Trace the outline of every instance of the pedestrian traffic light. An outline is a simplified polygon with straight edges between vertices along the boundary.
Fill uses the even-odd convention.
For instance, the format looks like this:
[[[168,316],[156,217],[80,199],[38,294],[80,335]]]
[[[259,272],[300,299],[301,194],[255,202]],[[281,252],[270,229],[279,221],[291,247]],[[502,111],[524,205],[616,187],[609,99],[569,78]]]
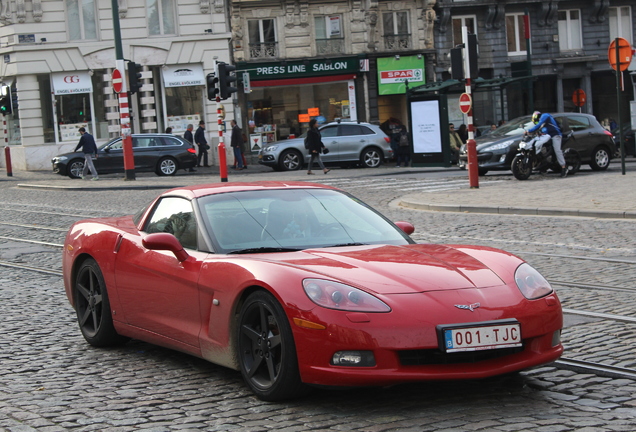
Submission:
[[[218,65],[219,82],[220,94],[220,98],[224,100],[229,98],[233,93],[237,92],[237,88],[231,85],[237,80],[236,76],[232,72],[236,70],[236,66],[225,64],[227,63],[219,62]]]
[[[208,100],[214,101],[219,93],[218,83],[219,79],[216,77],[215,73],[209,73],[206,77],[207,96]]]
[[[128,75],[128,81],[129,87],[128,91],[133,94],[139,91],[142,86],[141,80],[142,74],[142,65],[138,64],[128,60],[128,67],[127,71]]]
[[[12,113],[12,104],[11,89],[8,85],[3,85],[0,89],[0,114],[7,115]]]

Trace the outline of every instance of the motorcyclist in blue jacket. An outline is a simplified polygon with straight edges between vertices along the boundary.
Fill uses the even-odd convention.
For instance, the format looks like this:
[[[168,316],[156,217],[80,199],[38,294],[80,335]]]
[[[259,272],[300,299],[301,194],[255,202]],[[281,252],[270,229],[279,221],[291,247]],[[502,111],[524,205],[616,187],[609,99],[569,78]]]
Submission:
[[[538,153],[544,143],[545,143],[552,138],[553,147],[557,160],[557,161],[562,168],[561,173],[561,177],[565,177],[567,175],[568,171],[561,147],[562,141],[562,132],[553,116],[547,113],[542,113],[538,111],[535,111],[532,116],[532,122],[536,125],[525,131],[525,134],[532,133],[541,130],[542,135],[535,139],[535,145]]]

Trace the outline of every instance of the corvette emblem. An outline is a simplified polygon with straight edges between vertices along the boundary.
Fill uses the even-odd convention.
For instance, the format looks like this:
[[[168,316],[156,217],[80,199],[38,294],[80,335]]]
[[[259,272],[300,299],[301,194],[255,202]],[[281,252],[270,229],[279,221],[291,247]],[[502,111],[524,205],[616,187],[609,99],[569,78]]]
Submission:
[[[480,307],[480,303],[472,303],[474,304],[466,305],[453,305],[456,307],[460,309],[469,310],[472,312],[475,309]]]

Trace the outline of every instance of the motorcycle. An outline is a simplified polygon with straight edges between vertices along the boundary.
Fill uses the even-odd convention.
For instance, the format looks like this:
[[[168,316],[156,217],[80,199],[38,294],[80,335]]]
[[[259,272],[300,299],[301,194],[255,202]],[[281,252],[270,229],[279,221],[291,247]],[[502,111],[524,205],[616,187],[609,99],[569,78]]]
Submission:
[[[519,150],[511,164],[511,169],[515,177],[519,180],[525,180],[529,178],[533,172],[545,172],[549,169],[555,172],[560,172],[562,168],[558,163],[553,149],[552,140],[546,141],[537,153],[535,136],[527,135],[522,140],[519,145]],[[571,148],[567,148],[563,152],[564,157],[568,171],[568,175],[573,175],[580,169],[581,163],[581,158],[577,151]],[[562,149],[565,145],[573,136],[573,132],[571,131],[566,135],[562,137]]]

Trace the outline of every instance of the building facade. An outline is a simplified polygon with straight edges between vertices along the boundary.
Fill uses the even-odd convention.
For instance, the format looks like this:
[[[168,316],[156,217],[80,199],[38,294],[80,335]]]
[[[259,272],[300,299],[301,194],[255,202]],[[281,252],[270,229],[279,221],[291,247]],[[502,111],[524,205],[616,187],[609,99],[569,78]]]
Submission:
[[[479,93],[475,95],[474,111],[476,124],[486,126],[538,110],[546,112],[579,111],[595,115],[599,120],[618,119],[615,73],[608,62],[608,46],[617,37],[626,38],[633,46],[636,21],[633,1],[625,0],[541,1],[522,0],[510,1],[476,0],[438,0],[436,7],[438,18],[435,34],[437,65],[435,73],[437,82],[450,79],[450,49],[461,42],[461,27],[466,26],[469,32],[477,34],[479,57],[479,78],[489,79],[525,75],[530,61],[529,73],[534,77],[530,88],[527,81],[507,85],[500,91]],[[629,122],[630,102],[634,100],[634,79],[636,71],[636,62],[632,62],[629,70],[624,73],[625,89],[622,94],[621,111],[625,122]],[[462,116],[455,102],[459,94],[449,95],[449,109],[451,120],[462,122]],[[530,30],[530,47],[526,42],[524,14],[529,16]],[[585,92],[585,101],[573,97],[578,89]]]
[[[10,145],[13,168],[32,170],[49,170],[51,157],[74,149],[79,139],[78,127],[84,126],[101,143],[120,135],[118,99],[112,88],[111,75],[115,67],[114,25],[110,0],[2,0],[0,15],[0,76],[3,84],[10,87],[14,100],[13,113],[6,116],[5,141]],[[210,124],[216,124],[216,105],[206,99],[205,76],[214,70],[214,60],[230,62],[229,51],[230,34],[227,15],[227,4],[221,0],[119,0],[117,4],[124,58],[143,65],[142,88],[130,98],[132,133],[161,132],[168,126],[173,127],[173,133],[182,134],[187,124],[203,120]],[[216,135],[216,128],[208,127],[210,136]]]

